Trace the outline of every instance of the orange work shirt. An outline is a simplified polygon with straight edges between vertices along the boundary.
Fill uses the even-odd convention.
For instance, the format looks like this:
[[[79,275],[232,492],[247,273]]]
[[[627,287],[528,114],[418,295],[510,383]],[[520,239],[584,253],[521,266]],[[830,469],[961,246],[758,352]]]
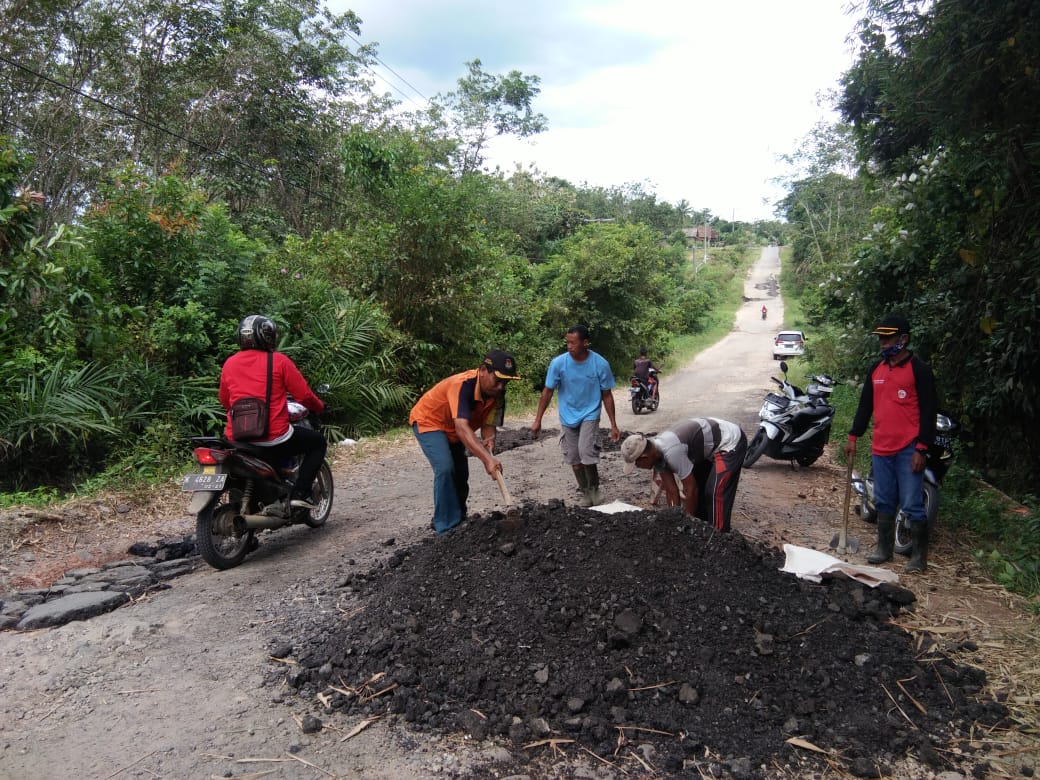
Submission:
[[[460,442],[455,426],[455,419],[465,418],[476,433],[484,426],[500,426],[504,418],[505,397],[495,398],[484,398],[481,393],[478,378],[479,369],[471,369],[443,379],[426,392],[412,408],[409,418],[409,425],[418,424],[418,433],[426,433],[439,430],[445,433],[451,442]]]

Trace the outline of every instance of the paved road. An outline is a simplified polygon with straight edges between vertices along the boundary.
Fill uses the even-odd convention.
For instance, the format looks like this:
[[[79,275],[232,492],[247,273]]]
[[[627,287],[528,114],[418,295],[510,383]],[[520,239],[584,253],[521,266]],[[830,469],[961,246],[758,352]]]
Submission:
[[[670,372],[663,376],[661,385],[662,405],[655,413],[634,415],[625,395],[617,395],[618,425],[623,429],[651,432],[660,431],[683,419],[698,416],[714,416],[732,420],[744,427],[750,441],[757,423],[757,413],[766,390],[772,388],[768,378],[779,371],[778,365],[772,358],[772,337],[783,322],[783,304],[778,285],[780,263],[778,246],[762,248],[760,256],[749,272],[744,285],[744,303],[737,312],[731,332],[717,343],[698,354],[695,359],[678,371]],[[763,321],[760,313],[763,303],[768,307],[767,319]]]

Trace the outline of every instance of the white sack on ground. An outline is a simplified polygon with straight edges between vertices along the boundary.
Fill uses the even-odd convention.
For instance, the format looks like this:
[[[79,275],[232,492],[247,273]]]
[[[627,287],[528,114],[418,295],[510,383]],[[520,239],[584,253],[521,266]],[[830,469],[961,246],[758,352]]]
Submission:
[[[899,579],[898,574],[884,568],[848,563],[832,556],[812,549],[784,543],[783,548],[786,556],[785,563],[780,571],[793,574],[800,578],[817,583],[822,582],[822,574],[842,574],[871,587],[876,587],[883,583],[897,583]]]

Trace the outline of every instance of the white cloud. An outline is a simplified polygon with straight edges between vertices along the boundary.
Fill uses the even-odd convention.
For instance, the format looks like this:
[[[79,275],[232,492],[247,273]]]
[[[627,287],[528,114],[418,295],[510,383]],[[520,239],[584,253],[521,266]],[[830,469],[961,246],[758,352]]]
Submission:
[[[497,0],[460,0],[433,3],[420,0],[362,0],[348,4],[362,19],[363,41],[379,41],[379,58],[428,96],[453,89],[468,60],[481,59],[487,72],[502,73],[515,69],[542,79],[536,109],[548,117],[549,131],[526,141],[506,137],[493,143],[491,161],[508,171],[518,162],[573,182],[607,186],[650,181],[660,198],[674,203],[684,198],[695,208],[708,207],[721,217],[747,220],[772,217],[771,204],[783,193],[767,182],[784,171],[776,158],[791,151],[826,112],[817,105],[817,94],[836,88],[840,75],[853,61],[845,40],[854,27],[854,17],[844,15],[842,0],[731,0],[722,3],[703,0],[530,0],[520,3]]]

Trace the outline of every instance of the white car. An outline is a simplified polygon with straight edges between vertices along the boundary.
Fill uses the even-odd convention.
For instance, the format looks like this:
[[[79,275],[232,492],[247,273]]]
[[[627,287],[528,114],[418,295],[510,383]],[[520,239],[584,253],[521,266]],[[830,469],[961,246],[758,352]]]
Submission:
[[[804,354],[804,349],[805,337],[803,332],[799,331],[781,331],[776,336],[774,340],[773,353],[773,360],[779,360],[787,357],[800,356]]]

